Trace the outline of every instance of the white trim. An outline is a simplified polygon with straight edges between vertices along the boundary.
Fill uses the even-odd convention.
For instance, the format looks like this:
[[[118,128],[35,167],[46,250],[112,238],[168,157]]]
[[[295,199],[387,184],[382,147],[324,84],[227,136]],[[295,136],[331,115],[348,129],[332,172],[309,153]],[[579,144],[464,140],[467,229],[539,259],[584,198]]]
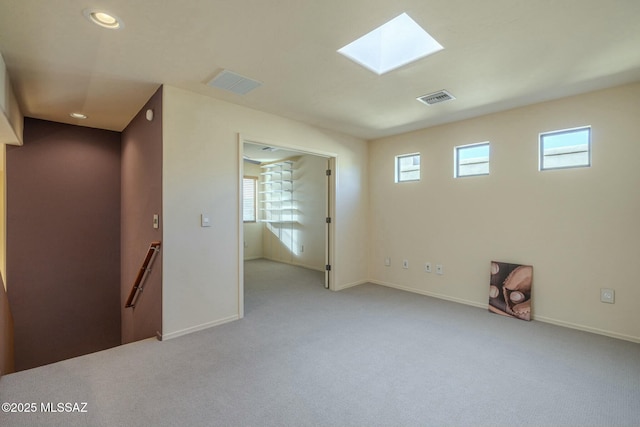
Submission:
[[[454,168],[453,172],[454,178],[474,177],[477,176],[489,175],[490,173],[491,150],[490,141],[484,141],[482,142],[474,143],[456,146],[454,146]],[[484,146],[482,145],[486,145],[489,149],[489,153],[488,157],[487,164],[489,170],[485,173],[462,175],[459,174],[459,170],[460,166],[459,161],[459,151],[462,150],[475,147]]]
[[[633,336],[591,327],[570,322],[555,319],[544,316],[532,315],[532,320],[534,320],[559,326],[619,339],[636,343],[640,343],[640,337]],[[367,282],[379,285],[419,294],[440,299],[480,308],[488,309],[488,303],[479,303],[474,301],[457,298],[431,292],[415,288],[408,287],[387,282],[372,280]]]
[[[160,335],[159,339],[163,341],[175,338],[196,332],[216,326],[231,322],[239,319],[239,315],[234,315],[226,318],[220,319],[215,321],[209,322],[184,329],[166,334]]]
[[[488,293],[487,296],[487,303],[479,303],[474,301],[458,298],[436,293],[431,292],[415,288],[398,285],[393,283],[380,281],[371,280],[368,282],[375,284],[383,286],[397,289],[405,291],[419,294],[444,300],[450,301],[480,308],[488,309]]]
[[[335,286],[335,291],[340,291],[353,287],[368,283],[372,283],[373,282],[366,280],[362,280],[364,281],[359,281],[348,283],[343,285]]]
[[[237,269],[238,273],[237,304],[237,315],[238,319],[242,319],[244,316],[244,246],[244,240],[243,201],[243,192],[242,185],[244,177],[244,172],[243,149],[244,141],[242,135],[238,132],[238,164],[239,178],[237,182],[238,206],[238,227],[237,231],[238,239],[237,238],[238,246]],[[257,219],[257,210],[256,212],[256,221]]]
[[[419,160],[421,157],[421,152],[413,152],[415,153],[410,153],[397,155],[395,156],[394,183],[416,182],[420,181],[421,177],[421,163],[418,167],[418,179],[409,179],[401,180],[400,175],[401,171],[399,165],[400,159],[405,158],[418,156]]]
[[[255,257],[251,259],[263,259],[284,264],[301,267],[307,269],[324,273],[325,271],[324,266],[320,267],[308,265],[306,264],[283,260],[269,257],[265,256],[260,256],[262,257]],[[248,260],[250,259],[245,259]]]
[[[291,151],[296,151],[300,153],[328,158],[335,166],[332,170],[332,175],[329,204],[331,217],[335,224],[337,182],[338,166],[338,155],[334,152],[313,149],[297,146],[293,144],[284,144],[280,142],[273,143],[266,139],[238,133],[238,158],[240,174],[238,185],[239,204],[242,204],[241,185],[243,174],[243,151],[244,143],[251,143],[280,148]],[[239,212],[240,221],[238,235],[239,248],[238,265],[239,289],[239,305],[241,306],[240,317],[243,318],[244,308],[244,268],[243,264],[244,260],[244,246],[242,242],[244,241],[242,222],[242,205],[240,205]],[[329,264],[334,268],[333,262],[335,250],[334,240],[335,226],[330,228],[330,234],[328,243],[330,256]],[[333,269],[328,272],[329,277],[330,289],[334,290],[335,275]]]
[[[545,171],[563,169],[585,168],[592,167],[592,125],[586,125],[584,126],[575,127],[571,128],[541,132],[538,135],[538,171]],[[545,136],[557,134],[563,134],[582,131],[583,130],[588,130],[588,143],[587,145],[588,163],[568,166],[554,167],[543,167],[544,150],[543,149],[543,137]]]
[[[328,244],[325,248],[325,254],[326,264],[331,265],[331,270],[325,270],[325,274],[329,284],[329,290],[335,291],[337,287],[335,270],[336,266],[335,248],[336,236],[337,200],[337,192],[339,180],[339,159],[337,154],[329,158],[328,163],[329,170],[331,170],[331,174],[328,178],[327,182],[328,200],[328,216],[333,220],[327,224],[328,232],[324,239],[328,239]]]
[[[640,343],[640,337],[635,337],[630,335],[622,334],[615,332],[573,323],[555,319],[544,316],[539,316],[533,315],[532,318],[538,321],[564,327],[606,336],[636,343]]]

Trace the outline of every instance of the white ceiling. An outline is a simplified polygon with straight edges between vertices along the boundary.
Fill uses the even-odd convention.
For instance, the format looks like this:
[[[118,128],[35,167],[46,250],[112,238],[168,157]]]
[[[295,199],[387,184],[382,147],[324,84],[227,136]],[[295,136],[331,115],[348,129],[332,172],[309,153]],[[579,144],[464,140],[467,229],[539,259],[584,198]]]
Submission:
[[[162,83],[368,139],[395,134],[523,105],[640,80],[640,0],[193,0],[171,1],[145,0],[68,0],[64,1],[0,0],[0,47],[24,116],[121,131]],[[443,45],[445,50],[379,77],[338,54],[336,50],[405,11]],[[205,85],[221,69],[228,69],[264,83],[244,97]],[[125,27],[117,32],[92,25],[82,14],[86,7],[104,8],[124,19]],[[448,90],[458,99],[430,107],[415,101],[416,97],[441,89]],[[84,123],[69,117],[70,111],[81,111],[90,116]]]

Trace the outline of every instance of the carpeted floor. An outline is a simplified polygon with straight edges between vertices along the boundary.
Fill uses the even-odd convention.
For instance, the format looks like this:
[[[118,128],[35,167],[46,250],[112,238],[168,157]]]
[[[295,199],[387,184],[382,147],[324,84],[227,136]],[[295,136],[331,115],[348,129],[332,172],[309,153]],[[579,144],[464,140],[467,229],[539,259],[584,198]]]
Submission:
[[[2,377],[0,381],[0,402],[36,403],[36,413],[0,413],[0,426],[11,426],[640,426],[640,345],[542,323],[508,319],[480,309],[369,284],[334,293],[323,288],[323,273],[261,260],[245,263],[245,319],[168,341],[148,340]],[[86,413],[41,412],[49,401],[55,409],[58,403],[87,403]]]

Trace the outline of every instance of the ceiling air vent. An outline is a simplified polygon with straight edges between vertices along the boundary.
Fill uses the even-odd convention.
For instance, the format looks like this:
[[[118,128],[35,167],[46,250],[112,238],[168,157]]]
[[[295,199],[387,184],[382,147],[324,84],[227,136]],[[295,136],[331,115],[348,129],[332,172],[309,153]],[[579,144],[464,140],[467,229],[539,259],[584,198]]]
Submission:
[[[451,100],[456,99],[455,97],[445,90],[442,90],[437,92],[425,95],[417,98],[417,100],[428,105],[432,105],[438,103]]]
[[[214,87],[229,91],[240,95],[244,95],[254,89],[255,89],[263,84],[261,83],[228,70],[223,70],[208,83],[208,86]]]

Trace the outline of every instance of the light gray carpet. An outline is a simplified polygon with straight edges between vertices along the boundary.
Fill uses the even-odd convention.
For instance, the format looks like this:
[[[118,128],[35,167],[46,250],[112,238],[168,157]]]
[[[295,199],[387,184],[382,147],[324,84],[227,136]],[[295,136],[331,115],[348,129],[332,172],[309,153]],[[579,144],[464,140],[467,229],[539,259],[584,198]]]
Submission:
[[[640,426],[640,345],[542,323],[508,319],[483,310],[369,284],[334,293],[323,288],[323,273],[261,260],[246,263],[246,311],[244,319],[165,342],[148,340],[2,377],[0,381],[0,402],[87,402],[88,413],[0,414],[0,426],[464,426]]]

